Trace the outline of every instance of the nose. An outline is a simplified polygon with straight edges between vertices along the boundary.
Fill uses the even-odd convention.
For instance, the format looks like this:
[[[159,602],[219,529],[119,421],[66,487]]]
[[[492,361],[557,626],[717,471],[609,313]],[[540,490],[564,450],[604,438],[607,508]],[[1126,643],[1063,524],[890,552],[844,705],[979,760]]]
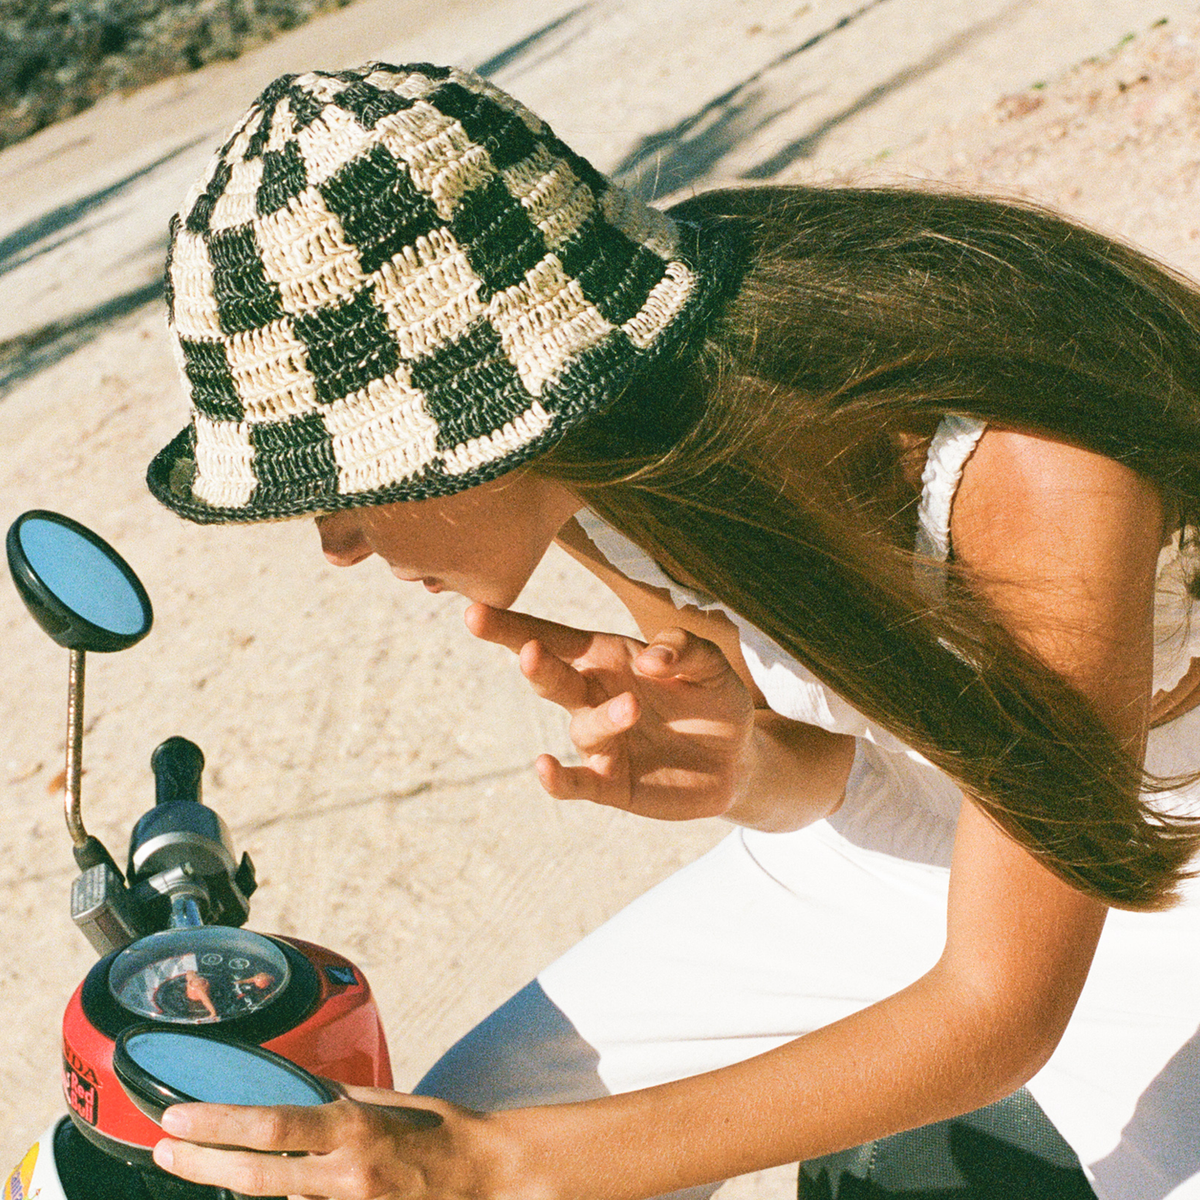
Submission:
[[[341,567],[349,567],[371,556],[373,551],[356,523],[345,513],[318,517],[316,523],[324,555],[331,564]]]

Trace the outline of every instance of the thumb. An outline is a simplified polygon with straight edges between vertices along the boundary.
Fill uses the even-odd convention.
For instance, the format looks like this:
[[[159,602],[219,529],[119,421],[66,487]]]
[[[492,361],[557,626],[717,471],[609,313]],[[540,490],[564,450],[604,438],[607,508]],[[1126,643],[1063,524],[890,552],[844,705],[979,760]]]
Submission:
[[[672,627],[657,633],[637,656],[634,665],[639,672],[648,676],[661,679],[672,678],[699,684],[714,682],[723,676],[732,668],[717,645],[682,628]]]

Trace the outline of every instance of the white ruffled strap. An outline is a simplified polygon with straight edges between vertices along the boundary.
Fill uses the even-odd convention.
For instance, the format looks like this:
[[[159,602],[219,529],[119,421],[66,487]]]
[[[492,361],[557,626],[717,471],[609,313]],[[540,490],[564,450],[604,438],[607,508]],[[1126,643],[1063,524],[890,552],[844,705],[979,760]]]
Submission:
[[[953,503],[966,464],[977,445],[986,427],[986,422],[973,417],[947,415],[939,424],[932,438],[922,476],[922,493],[918,511],[918,523],[915,548],[919,555],[945,562],[950,554],[950,526]]]

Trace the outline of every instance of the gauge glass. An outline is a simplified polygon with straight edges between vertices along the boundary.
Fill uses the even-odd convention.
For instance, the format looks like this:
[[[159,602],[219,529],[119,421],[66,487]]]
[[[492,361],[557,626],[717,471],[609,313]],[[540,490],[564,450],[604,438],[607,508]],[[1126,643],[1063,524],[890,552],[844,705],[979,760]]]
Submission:
[[[275,944],[258,934],[229,927],[209,926],[165,931],[150,935],[130,945],[116,957],[109,972],[109,989],[115,1001],[128,1011],[153,1020],[184,1024],[213,1024],[253,1014],[271,1003],[287,985],[291,973],[285,955]]]

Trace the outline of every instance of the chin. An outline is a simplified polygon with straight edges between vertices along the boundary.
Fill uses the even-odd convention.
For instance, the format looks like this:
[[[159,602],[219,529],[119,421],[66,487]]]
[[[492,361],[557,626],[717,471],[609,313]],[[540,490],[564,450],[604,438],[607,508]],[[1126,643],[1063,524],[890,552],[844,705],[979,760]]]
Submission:
[[[481,586],[462,590],[459,593],[471,601],[481,603],[498,610],[507,610],[511,608],[519,596],[521,589],[503,589],[495,587]]]

